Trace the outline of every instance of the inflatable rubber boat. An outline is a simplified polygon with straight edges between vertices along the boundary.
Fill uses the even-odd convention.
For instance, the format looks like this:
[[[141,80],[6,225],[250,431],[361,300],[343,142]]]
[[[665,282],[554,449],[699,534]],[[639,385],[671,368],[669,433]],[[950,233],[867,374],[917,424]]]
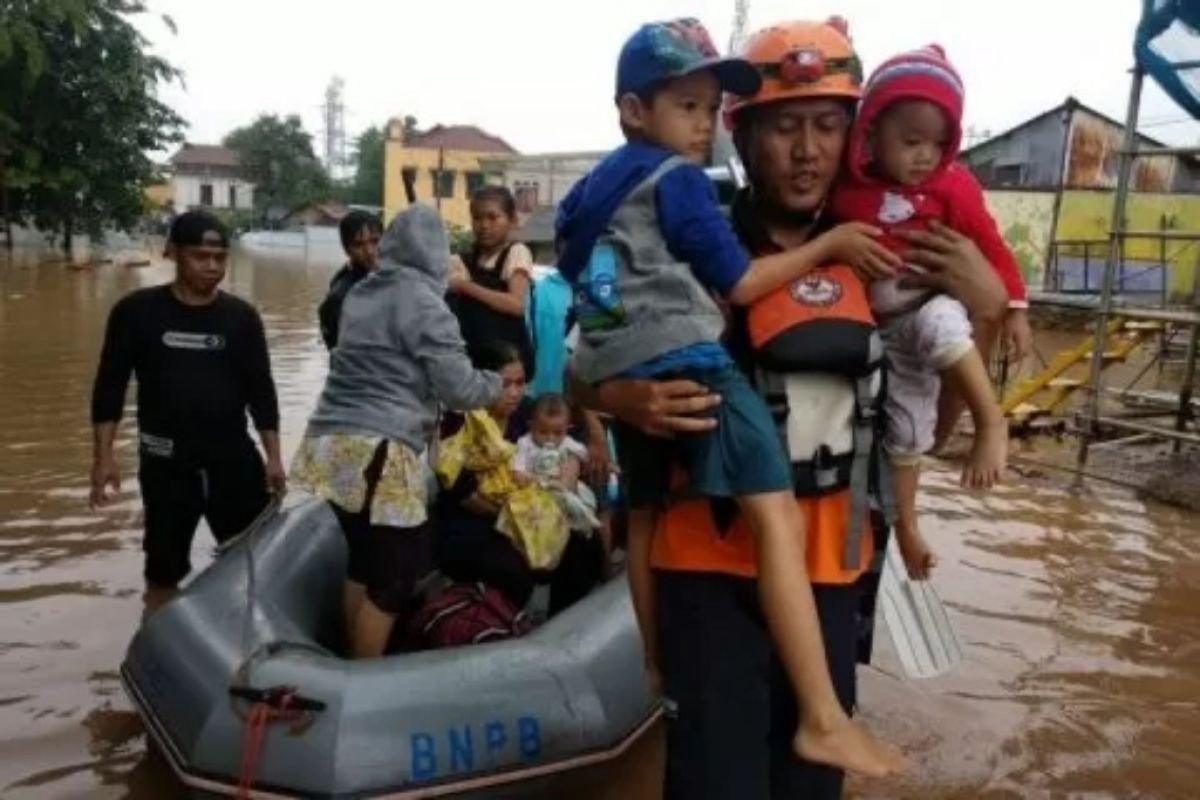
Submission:
[[[121,668],[122,681],[156,743],[183,782],[194,791],[256,797],[435,797],[456,794],[510,797],[545,785],[553,774],[618,756],[653,723],[660,710],[643,679],[641,647],[624,578],[611,581],[521,639],[352,662],[337,656],[346,545],[326,504],[312,500],[278,513],[219,558],[175,599],[151,616],[134,638]]]

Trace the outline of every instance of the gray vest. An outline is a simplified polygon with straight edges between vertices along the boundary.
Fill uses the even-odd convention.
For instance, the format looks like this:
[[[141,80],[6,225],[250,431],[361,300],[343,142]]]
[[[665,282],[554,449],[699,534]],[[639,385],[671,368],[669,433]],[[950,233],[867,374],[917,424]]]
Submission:
[[[577,377],[591,384],[616,376],[673,350],[700,343],[719,341],[726,324],[717,303],[694,275],[690,266],[673,257],[661,232],[657,210],[657,185],[662,176],[685,161],[680,156],[669,158],[629,193],[612,217],[604,234],[598,238],[588,263],[573,285],[575,308],[580,329],[580,342],[572,363]]]

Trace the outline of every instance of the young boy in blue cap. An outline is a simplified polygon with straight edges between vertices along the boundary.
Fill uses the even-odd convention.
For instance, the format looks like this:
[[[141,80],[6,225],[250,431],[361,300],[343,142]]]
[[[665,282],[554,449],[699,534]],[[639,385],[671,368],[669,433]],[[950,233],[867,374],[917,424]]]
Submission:
[[[851,721],[840,706],[830,680],[803,554],[803,525],[794,501],[790,465],[771,413],[720,342],[726,322],[713,293],[736,305],[747,305],[828,260],[860,261],[868,252],[882,251],[866,226],[843,226],[788,252],[751,259],[721,211],[713,188],[700,166],[709,159],[722,92],[746,96],[756,94],[762,81],[757,68],[742,59],[720,58],[705,28],[694,18],[644,25],[625,43],[618,62],[616,100],[627,143],[608,156],[572,190],[560,208],[556,231],[563,247],[558,267],[572,285],[581,337],[573,362],[575,378],[592,385],[616,377],[685,378],[700,383],[721,397],[713,432],[660,440],[619,422],[613,429],[630,508],[628,559],[630,583],[651,682],[658,684],[654,580],[648,557],[658,509],[672,490],[672,473],[678,465],[686,475],[687,494],[735,498],[755,533],[759,564],[762,607],[803,710],[794,748],[804,758],[872,775],[884,775],[898,767],[898,757]]]

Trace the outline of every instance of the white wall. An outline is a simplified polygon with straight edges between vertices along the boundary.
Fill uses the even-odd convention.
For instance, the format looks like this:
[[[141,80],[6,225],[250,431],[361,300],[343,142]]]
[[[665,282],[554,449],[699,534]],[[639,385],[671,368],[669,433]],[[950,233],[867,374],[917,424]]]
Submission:
[[[240,179],[217,176],[204,176],[185,174],[177,174],[172,178],[175,212],[181,213],[189,208],[201,205],[201,186],[207,184],[212,186],[212,208],[222,210],[230,209],[229,193],[231,185],[236,188],[236,209],[249,210],[253,209],[253,184]]]
[[[537,185],[537,202],[538,206],[558,205],[570,190],[599,160],[602,154],[584,154],[562,154],[528,155],[498,158],[490,163],[484,162],[485,169],[500,171],[503,177],[503,184],[516,194],[522,186]]]

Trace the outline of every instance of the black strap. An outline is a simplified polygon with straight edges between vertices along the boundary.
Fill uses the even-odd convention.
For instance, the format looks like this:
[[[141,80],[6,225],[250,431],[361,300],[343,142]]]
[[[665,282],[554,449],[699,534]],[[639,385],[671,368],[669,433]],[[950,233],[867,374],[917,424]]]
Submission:
[[[828,59],[824,60],[824,69],[821,78],[833,74],[849,74],[857,83],[861,83],[863,78],[863,70],[861,61],[855,56],[840,58]],[[755,64],[763,77],[778,79],[782,79],[782,68],[780,63]]]
[[[483,269],[478,251],[474,248],[463,257],[463,261],[473,282],[493,290],[506,290],[507,282],[503,276],[507,261],[515,243],[509,243],[500,252],[492,269]]]

